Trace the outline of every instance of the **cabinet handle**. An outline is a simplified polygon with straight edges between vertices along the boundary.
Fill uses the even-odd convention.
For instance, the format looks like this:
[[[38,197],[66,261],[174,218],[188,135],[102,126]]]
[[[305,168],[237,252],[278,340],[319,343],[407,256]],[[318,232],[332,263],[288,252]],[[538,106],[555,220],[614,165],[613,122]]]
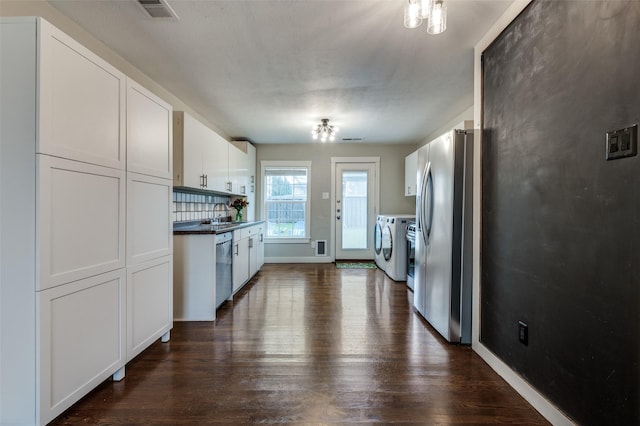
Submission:
[[[255,186],[253,185],[251,185],[251,193],[255,193]]]
[[[226,183],[227,189],[227,191],[230,191],[231,193],[232,189],[232,182],[228,182]]]
[[[244,186],[241,186],[241,192],[242,194],[246,194],[246,186],[242,185]]]
[[[204,186],[205,188],[208,187],[208,175],[205,174],[204,177]]]
[[[234,253],[237,257],[239,254],[239,243],[236,243],[235,246],[235,253]]]
[[[253,238],[250,238],[249,241],[249,248],[253,248],[254,247]]]
[[[263,242],[263,234],[260,234],[260,242]]]

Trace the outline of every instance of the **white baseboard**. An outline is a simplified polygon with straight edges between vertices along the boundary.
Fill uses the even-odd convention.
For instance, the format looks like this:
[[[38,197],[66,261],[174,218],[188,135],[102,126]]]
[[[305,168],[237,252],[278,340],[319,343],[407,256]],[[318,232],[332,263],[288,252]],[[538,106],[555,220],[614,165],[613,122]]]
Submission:
[[[276,264],[281,263],[332,263],[333,261],[330,256],[313,256],[311,257],[265,257],[265,263],[272,263]]]
[[[478,342],[474,342],[472,349],[497,373],[544,417],[554,426],[574,426],[575,423],[520,376],[485,346]]]

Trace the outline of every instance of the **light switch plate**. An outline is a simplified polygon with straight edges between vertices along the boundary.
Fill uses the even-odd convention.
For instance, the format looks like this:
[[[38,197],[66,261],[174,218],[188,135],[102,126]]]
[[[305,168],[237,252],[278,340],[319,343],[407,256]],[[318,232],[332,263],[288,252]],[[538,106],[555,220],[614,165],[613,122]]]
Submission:
[[[636,156],[638,151],[637,132],[638,134],[638,124],[625,128],[608,132],[606,134],[606,151],[605,160],[612,160],[629,157]]]

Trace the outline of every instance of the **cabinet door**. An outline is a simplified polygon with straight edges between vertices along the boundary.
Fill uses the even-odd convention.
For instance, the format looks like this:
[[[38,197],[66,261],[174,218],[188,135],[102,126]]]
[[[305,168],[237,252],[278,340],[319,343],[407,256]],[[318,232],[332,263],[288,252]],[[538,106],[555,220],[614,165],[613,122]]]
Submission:
[[[249,239],[249,279],[255,275],[258,271],[259,267],[258,266],[258,241],[259,235],[252,235]]]
[[[126,78],[122,73],[79,44],[44,20],[39,20],[41,33],[40,46],[39,100],[38,104],[40,124],[37,152],[104,166],[123,169],[125,162],[124,124],[125,92]]]
[[[183,175],[182,184],[183,186],[195,188],[202,188],[203,184],[203,167],[204,155],[203,150],[204,142],[208,136],[207,128],[198,121],[186,113],[183,116],[183,134],[182,171]]]
[[[246,215],[247,221],[255,221],[256,201],[255,191],[256,187],[256,147],[249,143],[247,145],[248,152],[247,150],[247,199],[249,204],[246,208]]]
[[[204,156],[205,162],[204,167],[207,178],[207,189],[218,192],[230,192],[229,167],[229,149],[230,145],[227,141],[212,130],[210,130],[210,137],[208,138]]]
[[[127,363],[173,327],[172,313],[173,309],[173,261],[172,256],[167,256],[127,268]]]
[[[416,151],[411,154],[405,157],[405,196],[415,196],[417,191],[417,159],[418,152]]]
[[[40,154],[37,158],[38,166],[37,193],[37,262],[36,275],[37,291],[120,268],[125,267],[125,171],[67,160]]]
[[[167,179],[171,179],[172,173],[172,109],[170,105],[130,79],[127,79],[127,170],[139,173]]]
[[[247,159],[247,154],[238,148],[231,144],[229,144],[229,179],[231,182],[231,193],[241,195],[247,195],[248,170]]]
[[[262,225],[260,228],[259,234],[257,237],[257,242],[258,270],[261,269],[264,264],[264,231]]]
[[[170,254],[172,250],[172,226],[171,205],[172,189],[171,180],[151,177],[128,172],[127,177],[127,262],[128,266]]]
[[[46,424],[115,372],[125,364],[125,270],[121,269],[36,293],[38,319],[37,324],[39,394],[37,395],[40,424]]]
[[[233,293],[240,289],[249,279],[249,237],[233,241]]]

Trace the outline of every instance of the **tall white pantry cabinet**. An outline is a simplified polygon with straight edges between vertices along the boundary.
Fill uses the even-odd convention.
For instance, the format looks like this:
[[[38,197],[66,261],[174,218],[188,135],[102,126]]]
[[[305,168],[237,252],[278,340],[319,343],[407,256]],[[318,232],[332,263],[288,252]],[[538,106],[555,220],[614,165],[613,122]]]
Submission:
[[[172,323],[172,250],[170,202],[172,189],[171,107],[41,18],[1,18],[0,27],[0,424],[46,424],[112,374],[116,381],[124,377],[124,365],[158,338],[168,339]]]

